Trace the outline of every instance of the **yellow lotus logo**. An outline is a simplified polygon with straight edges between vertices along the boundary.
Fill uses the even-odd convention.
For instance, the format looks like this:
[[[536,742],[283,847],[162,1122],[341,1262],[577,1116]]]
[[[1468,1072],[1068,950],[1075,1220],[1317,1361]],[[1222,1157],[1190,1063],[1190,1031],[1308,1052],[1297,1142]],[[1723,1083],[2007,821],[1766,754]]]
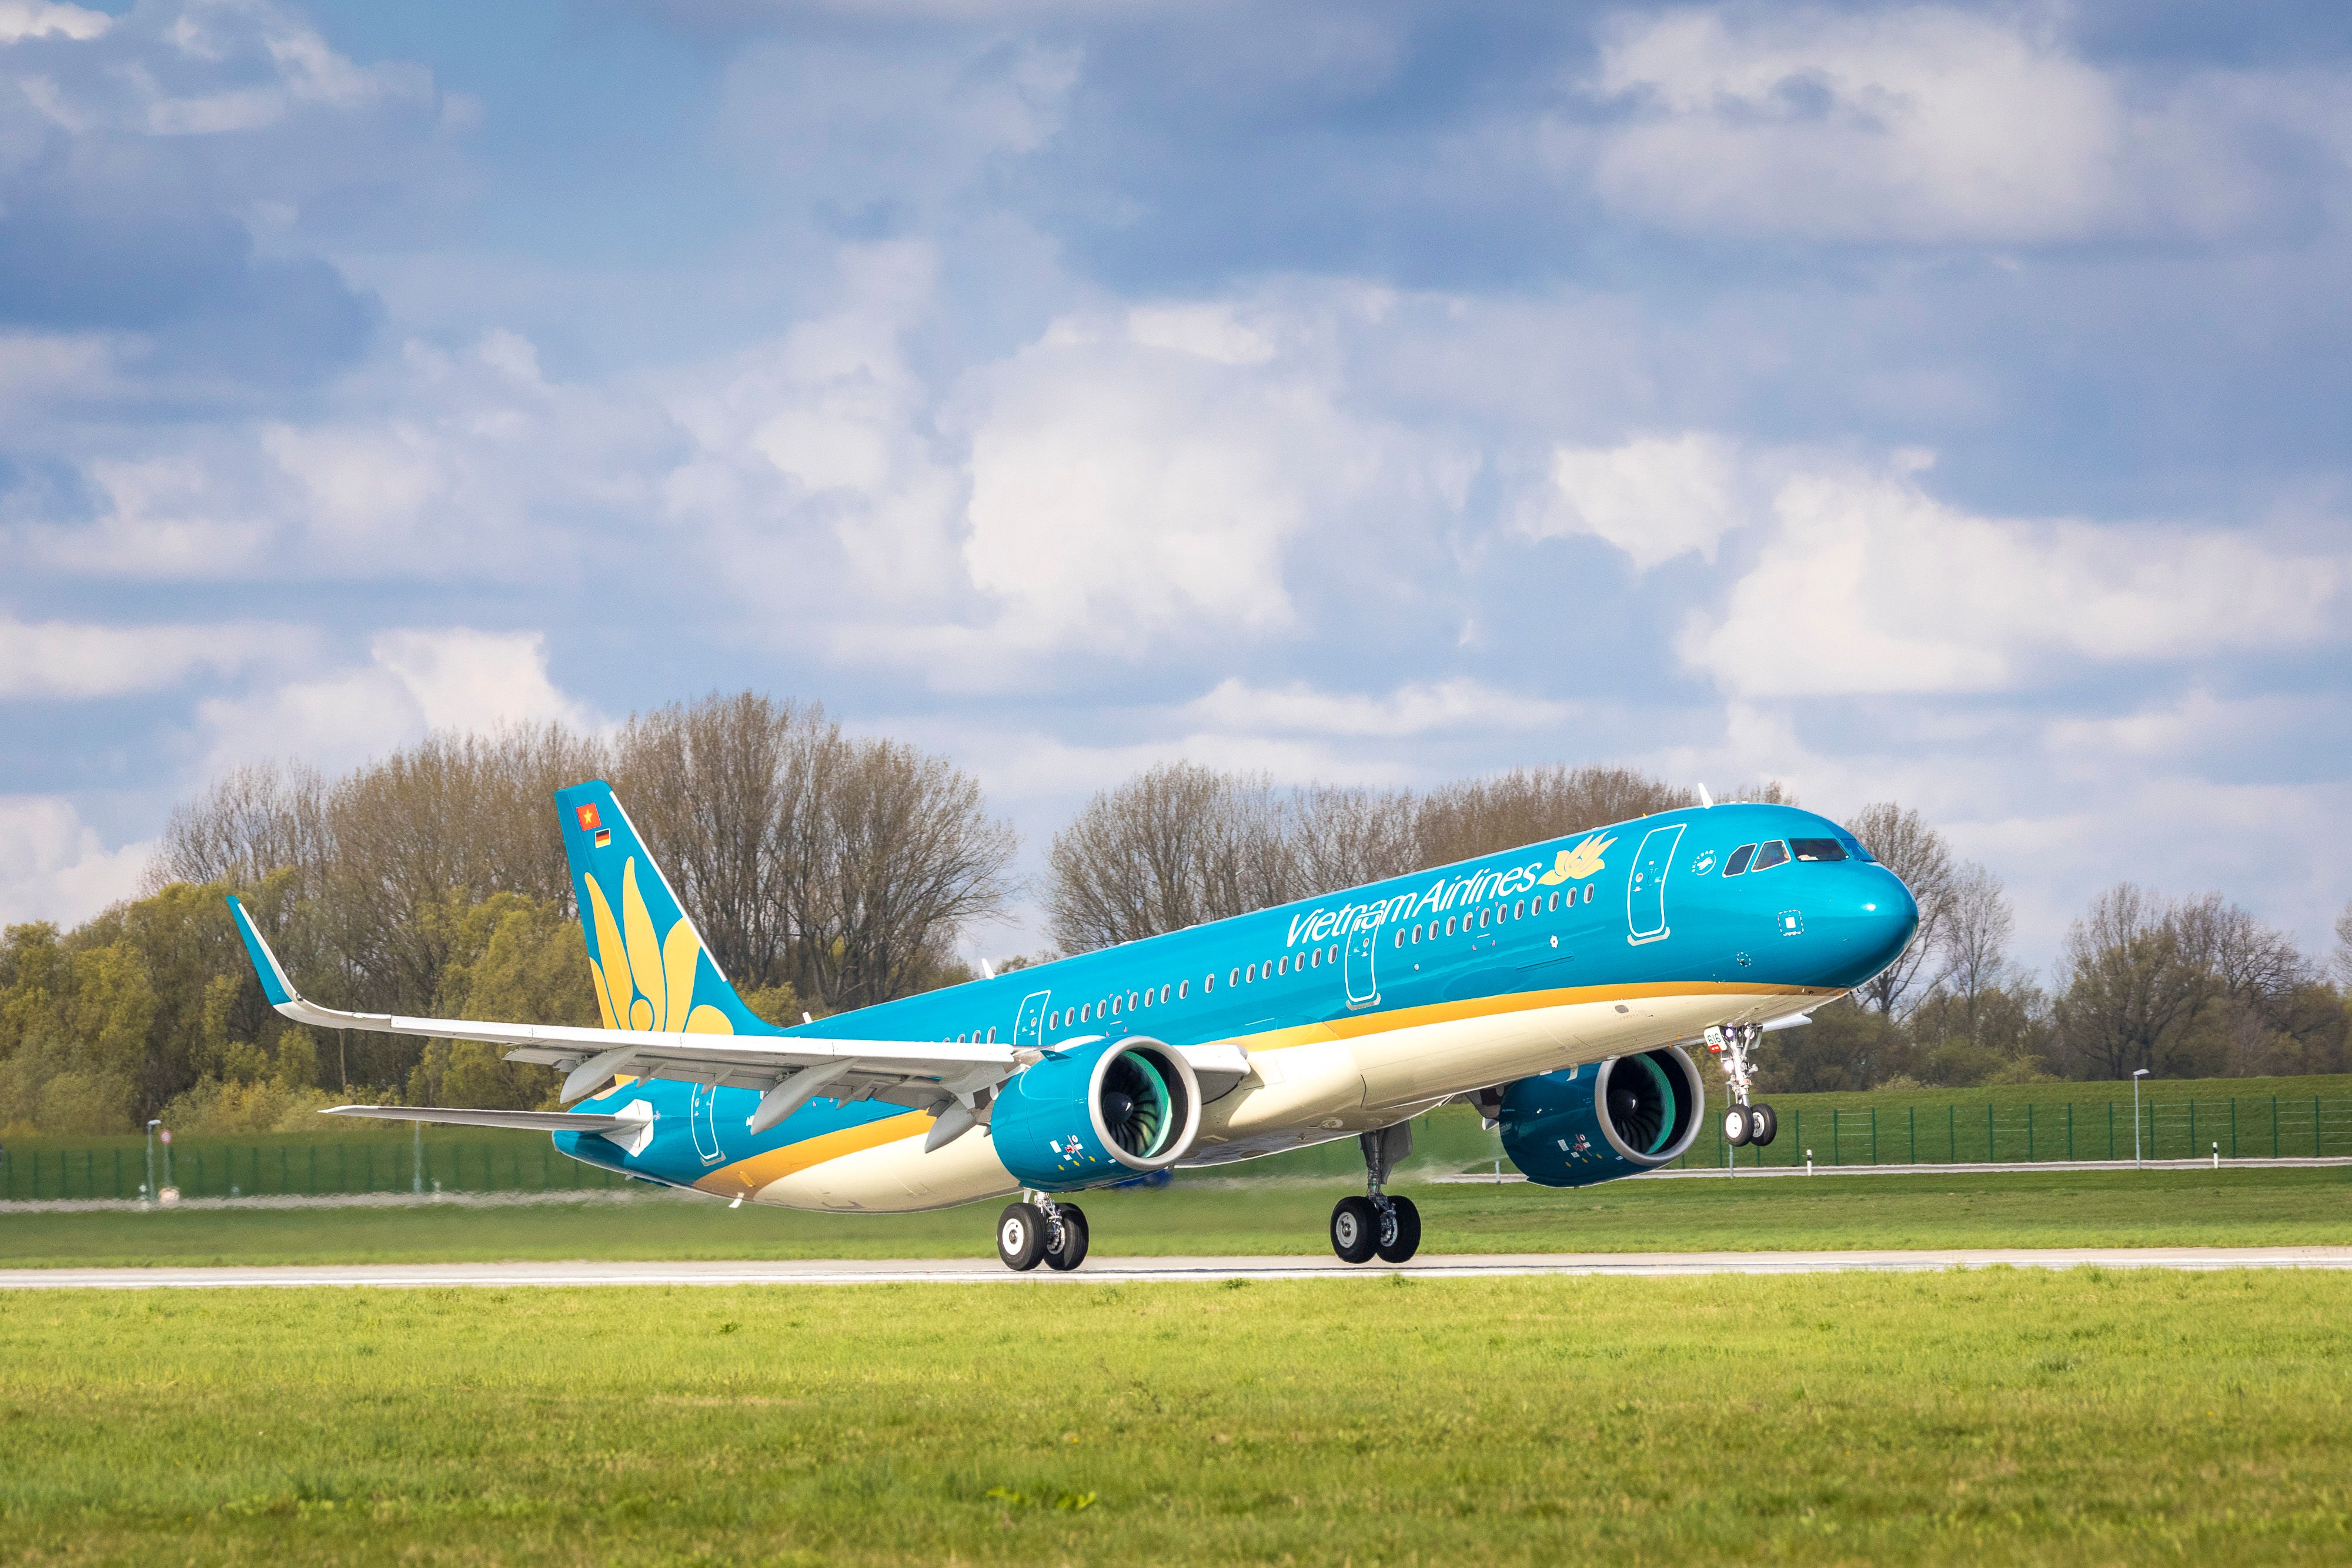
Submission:
[[[1588,838],[1571,849],[1559,852],[1553,868],[1538,879],[1541,885],[1556,885],[1564,882],[1589,877],[1603,869],[1602,853],[1615,841],[1612,836],[1596,835]]]
[[[732,1023],[725,1013],[709,1004],[695,1005],[692,999],[701,950],[688,922],[681,917],[673,924],[666,938],[656,937],[649,911],[639,892],[633,856],[625,862],[619,923],[593,873],[586,875],[596,951],[590,958],[598,1004],[606,1029],[732,1034]]]

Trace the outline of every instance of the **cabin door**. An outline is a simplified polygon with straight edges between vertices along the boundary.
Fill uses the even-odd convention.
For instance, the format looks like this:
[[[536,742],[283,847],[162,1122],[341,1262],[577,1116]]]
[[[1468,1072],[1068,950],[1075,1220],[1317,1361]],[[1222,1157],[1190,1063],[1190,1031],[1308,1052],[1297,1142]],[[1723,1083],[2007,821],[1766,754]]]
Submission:
[[[1377,947],[1381,927],[1377,925],[1368,924],[1349,934],[1345,949],[1345,977],[1349,1007],[1354,1008],[1370,1007],[1380,1000],[1375,970]]]
[[[1050,991],[1040,991],[1031,994],[1023,1000],[1017,1013],[1012,1038],[1013,1043],[1019,1046],[1037,1047],[1041,1045]]]
[[[1665,938],[1669,934],[1664,900],[1664,887],[1673,855],[1686,825],[1679,823],[1652,829],[1643,839],[1629,880],[1627,900],[1629,943],[1638,945]]]
[[[705,1165],[716,1164],[722,1156],[715,1124],[714,1111],[718,1088],[713,1084],[696,1083],[693,1089],[689,1110],[689,1124],[698,1155]]]

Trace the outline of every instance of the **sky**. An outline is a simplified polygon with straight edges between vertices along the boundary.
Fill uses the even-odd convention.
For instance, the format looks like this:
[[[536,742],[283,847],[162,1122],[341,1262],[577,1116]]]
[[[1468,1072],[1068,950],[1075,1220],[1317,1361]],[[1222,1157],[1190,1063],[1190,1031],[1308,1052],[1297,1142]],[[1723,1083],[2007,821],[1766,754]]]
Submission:
[[[1549,761],[1626,763],[1720,791],[1770,777],[1832,817],[1885,799],[1914,806],[2009,885],[2026,962],[2048,967],[2073,915],[2115,881],[2230,895],[2321,952],[2352,890],[2352,9],[2333,4],[1690,6],[1105,0],[538,0],[0,2],[0,921],[80,919],[132,891],[171,805],[240,762],[297,756],[333,771],[442,727],[548,718],[601,727],[666,701],[747,686],[823,702],[853,730],[919,741],[969,768],[1024,836],[1025,869],[1088,794],[1170,757],[1305,779],[1405,786]],[[1036,946],[1034,913],[971,935],[975,953]]]

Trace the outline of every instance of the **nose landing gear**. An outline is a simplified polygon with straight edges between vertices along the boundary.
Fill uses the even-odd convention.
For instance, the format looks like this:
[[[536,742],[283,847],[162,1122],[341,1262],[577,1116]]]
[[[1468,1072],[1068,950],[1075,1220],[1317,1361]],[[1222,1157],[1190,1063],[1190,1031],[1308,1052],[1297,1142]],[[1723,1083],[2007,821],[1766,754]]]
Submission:
[[[1753,1076],[1752,1051],[1762,1032],[1761,1026],[1751,1024],[1709,1026],[1704,1036],[1710,1051],[1724,1059],[1724,1069],[1735,1103],[1725,1110],[1723,1127],[1725,1141],[1732,1146],[1769,1145],[1777,1134],[1777,1115],[1769,1104],[1749,1104]]]
[[[1387,1195],[1383,1187],[1397,1165],[1411,1150],[1411,1130],[1409,1122],[1360,1135],[1367,1167],[1369,1196],[1345,1197],[1334,1207],[1329,1223],[1329,1237],[1334,1252],[1343,1262],[1361,1264],[1376,1255],[1385,1261],[1402,1264],[1416,1253],[1423,1231],[1417,1207],[1409,1197]]]

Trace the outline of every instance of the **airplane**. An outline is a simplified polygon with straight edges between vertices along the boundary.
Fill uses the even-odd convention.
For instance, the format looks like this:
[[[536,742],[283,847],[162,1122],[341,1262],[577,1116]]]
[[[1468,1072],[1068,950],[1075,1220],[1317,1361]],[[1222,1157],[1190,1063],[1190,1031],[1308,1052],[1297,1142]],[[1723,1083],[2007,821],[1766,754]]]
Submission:
[[[1751,1097],[1755,1045],[1874,976],[1906,949],[1919,921],[1914,896],[1852,833],[1820,815],[1780,804],[1702,803],[854,1010],[778,1027],[744,1007],[606,782],[591,780],[555,792],[603,1028],[415,1018],[332,1010],[300,997],[240,901],[227,900],[268,1002],[298,1023],[503,1044],[507,1058],[562,1070],[561,1111],[344,1105],[327,1113],[545,1131],[567,1156],[644,1181],[753,1203],[838,1212],[910,1212],[1011,1197],[996,1225],[998,1256],[1013,1270],[1075,1270],[1088,1253],[1090,1228],[1074,1194],[1354,1136],[1364,1155],[1366,1188],[1333,1208],[1328,1241],[1344,1262],[1408,1260],[1422,1240],[1417,1207],[1388,1185],[1411,1147],[1411,1119],[1452,1102],[1474,1106],[1530,1182],[1572,1187],[1661,1168],[1692,1146],[1706,1111],[1693,1046],[1721,1055],[1731,1096],[1722,1124],[1731,1145],[1772,1142],[1778,1116]]]

